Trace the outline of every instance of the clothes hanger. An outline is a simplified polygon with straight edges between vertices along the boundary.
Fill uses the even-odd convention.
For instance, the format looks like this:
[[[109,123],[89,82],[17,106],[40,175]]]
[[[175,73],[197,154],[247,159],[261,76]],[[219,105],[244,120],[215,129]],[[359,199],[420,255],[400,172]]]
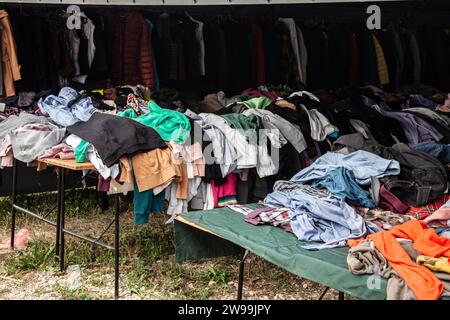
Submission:
[[[29,16],[29,14],[25,12],[24,12],[22,3],[19,3],[20,13],[20,15],[27,16]]]
[[[222,15],[216,15],[214,19],[217,24],[220,25],[222,24],[223,20],[223,19]]]
[[[229,21],[234,23],[239,24],[239,20],[238,22],[235,18],[233,18],[231,14],[227,14],[229,15],[227,16]]]
[[[196,24],[200,23],[199,22],[199,21],[195,19],[186,11],[184,11],[185,16],[192,22]]]
[[[186,11],[184,11],[184,15],[192,21],[194,20],[192,16]]]
[[[320,20],[319,27],[321,30],[327,29],[326,28],[326,22],[325,18],[323,18]]]

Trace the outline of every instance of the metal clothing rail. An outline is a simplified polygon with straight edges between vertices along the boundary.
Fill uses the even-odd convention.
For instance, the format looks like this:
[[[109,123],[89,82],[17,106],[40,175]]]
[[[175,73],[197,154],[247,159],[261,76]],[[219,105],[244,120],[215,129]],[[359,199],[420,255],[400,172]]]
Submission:
[[[64,272],[65,266],[65,236],[66,234],[100,247],[110,250],[114,252],[114,296],[116,300],[119,296],[119,277],[120,273],[119,266],[119,238],[120,234],[119,225],[119,218],[120,211],[119,194],[115,194],[114,218],[96,240],[76,233],[65,228],[65,201],[67,196],[82,182],[81,178],[66,195],[66,170],[84,170],[86,166],[82,168],[71,165],[64,165],[68,161],[51,159],[42,161],[43,162],[58,167],[59,171],[57,176],[57,203],[56,207],[57,211],[56,222],[47,218],[49,214],[41,215],[23,207],[17,204],[17,191],[18,169],[18,163],[15,158],[13,161],[13,170],[11,200],[11,240],[10,245],[12,251],[14,247],[16,219],[16,213],[18,211],[31,216],[56,228],[55,251],[56,256],[58,256],[60,265],[60,270]],[[100,242],[100,241],[114,223],[114,246]],[[91,164],[89,170],[95,170]]]
[[[351,0],[30,0],[16,1],[0,0],[0,3],[12,3],[55,4],[69,4],[92,5],[134,5],[157,6],[165,5],[169,6],[173,5],[184,6],[200,6],[204,5],[208,6],[213,5],[265,5],[288,4],[306,4],[329,3],[349,3],[356,2],[360,3],[369,2],[371,3],[376,2],[393,2],[408,1],[406,0],[378,0],[374,1],[366,0],[357,0],[359,1]]]

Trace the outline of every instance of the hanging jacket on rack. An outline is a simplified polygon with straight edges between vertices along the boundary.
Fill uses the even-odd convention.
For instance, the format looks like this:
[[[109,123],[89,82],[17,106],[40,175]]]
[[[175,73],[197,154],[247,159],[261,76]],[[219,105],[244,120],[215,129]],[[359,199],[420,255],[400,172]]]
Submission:
[[[17,57],[16,47],[14,39],[10,22],[8,17],[8,13],[4,10],[0,10],[0,24],[2,28],[1,39],[2,62],[3,78],[5,89],[5,96],[14,96],[16,92],[15,91],[14,81],[21,80],[20,66]]]
[[[113,70],[112,79],[115,84],[121,84],[134,85],[141,84],[150,88],[153,84],[153,67],[152,48],[150,40],[150,35],[144,17],[139,12],[128,10],[123,15],[110,11],[104,14],[112,27],[111,31],[114,35],[113,54]]]
[[[88,76],[88,81],[92,81],[108,79],[111,77],[112,61],[112,56],[113,34],[107,32],[113,27],[107,25],[107,19],[99,14],[89,14],[90,18],[95,26],[93,37],[95,48],[95,52]]]

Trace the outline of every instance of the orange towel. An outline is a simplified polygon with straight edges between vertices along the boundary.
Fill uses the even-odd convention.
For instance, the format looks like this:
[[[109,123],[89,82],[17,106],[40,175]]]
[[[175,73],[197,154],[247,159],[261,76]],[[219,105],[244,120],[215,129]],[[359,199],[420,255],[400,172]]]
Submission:
[[[373,242],[375,246],[388,261],[391,267],[404,279],[408,286],[415,294],[417,299],[422,300],[436,300],[440,298],[443,288],[443,284],[434,275],[430,270],[413,262],[406,252],[397,241],[396,238],[403,238],[412,240],[417,251],[424,255],[435,257],[443,256],[450,257],[450,238],[439,237],[434,230],[428,227],[425,222],[417,220],[411,220],[388,231],[382,231],[368,236]],[[348,246],[353,247],[363,240],[362,239],[348,240]]]

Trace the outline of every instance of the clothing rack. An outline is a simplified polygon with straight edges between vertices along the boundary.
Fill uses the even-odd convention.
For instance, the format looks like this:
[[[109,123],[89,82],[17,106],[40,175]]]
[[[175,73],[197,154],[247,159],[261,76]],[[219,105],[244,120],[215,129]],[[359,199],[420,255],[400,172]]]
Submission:
[[[143,5],[147,6],[168,5],[179,5],[200,6],[207,5],[205,6],[216,5],[249,5],[292,4],[306,4],[329,3],[350,3],[356,1],[344,0],[36,0],[14,1],[5,1],[1,0],[0,3],[18,3],[66,4],[98,5]],[[406,1],[408,0],[379,0],[376,2],[397,2]],[[366,0],[361,0],[357,2],[373,2]]]
[[[368,16],[366,9],[369,4],[367,1],[315,0],[38,0],[10,1],[0,0],[0,5],[6,9],[14,8],[24,10],[28,9],[49,10],[64,8],[72,4],[79,5],[84,11],[103,10],[107,7],[138,10],[142,12],[166,12],[172,14],[182,14],[186,11],[198,17],[214,17],[226,14],[236,17],[291,17],[300,20],[319,20],[326,23],[364,23]],[[369,3],[379,5],[381,9],[382,26],[392,22],[401,22],[414,25],[421,24],[439,27],[450,27],[447,13],[450,8],[450,3],[438,0],[383,0]]]

